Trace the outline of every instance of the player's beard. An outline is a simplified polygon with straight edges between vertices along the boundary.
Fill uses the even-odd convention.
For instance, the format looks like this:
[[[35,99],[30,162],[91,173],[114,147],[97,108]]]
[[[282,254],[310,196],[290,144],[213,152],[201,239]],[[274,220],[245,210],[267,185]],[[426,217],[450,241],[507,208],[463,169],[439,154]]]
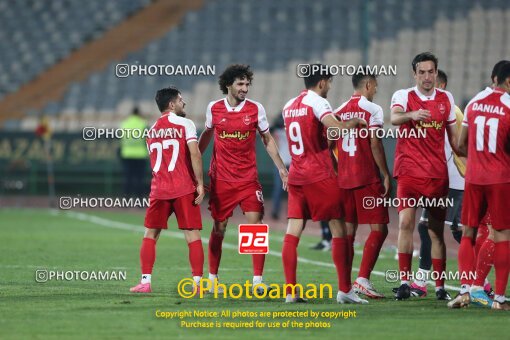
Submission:
[[[178,116],[182,117],[186,117],[186,115],[185,111],[181,111],[181,112],[175,114]]]

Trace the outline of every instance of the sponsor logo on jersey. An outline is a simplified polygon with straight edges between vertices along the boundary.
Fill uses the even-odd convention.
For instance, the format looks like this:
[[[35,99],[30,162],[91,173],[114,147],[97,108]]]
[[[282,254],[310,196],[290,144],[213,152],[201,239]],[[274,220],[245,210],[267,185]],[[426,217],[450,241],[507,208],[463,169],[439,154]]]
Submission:
[[[438,105],[438,109],[440,113],[444,115],[446,112],[446,105],[443,103],[439,103]]]
[[[433,128],[437,130],[441,130],[444,124],[443,120],[442,122],[434,121],[427,122],[423,121],[419,121],[417,125],[415,126],[419,129],[424,128]]]
[[[223,130],[221,134],[218,135],[219,138],[224,139],[229,138],[241,140],[244,140],[248,138],[250,134],[250,131],[243,133],[240,131],[236,131],[229,133]]]

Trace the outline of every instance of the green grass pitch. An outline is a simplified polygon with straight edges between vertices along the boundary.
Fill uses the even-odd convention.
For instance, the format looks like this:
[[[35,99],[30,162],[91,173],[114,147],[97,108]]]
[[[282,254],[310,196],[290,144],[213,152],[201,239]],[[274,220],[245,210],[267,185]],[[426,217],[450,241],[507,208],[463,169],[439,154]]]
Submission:
[[[190,274],[186,246],[171,217],[169,231],[164,231],[157,246],[157,258],[153,275],[153,293],[149,295],[133,295],[128,289],[139,281],[139,249],[142,233],[143,214],[93,211],[71,212],[36,209],[0,209],[0,339],[23,338],[101,338],[118,339],[148,337],[153,339],[164,338],[270,339],[315,338],[329,339],[334,337],[408,339],[455,338],[471,339],[508,337],[510,329],[508,313],[472,307],[461,310],[448,310],[444,302],[436,301],[431,293],[428,298],[398,302],[388,298],[362,306],[340,305],[333,299],[312,300],[308,304],[288,305],[281,300],[217,299],[207,296],[203,299],[183,299],[177,295],[177,282]],[[188,318],[187,321],[255,321],[280,323],[280,328],[236,329],[217,328],[209,329],[193,329],[182,327],[179,319],[162,319],[154,316],[157,311],[234,311],[249,312],[298,311],[356,311],[356,318],[329,320],[322,318],[318,320],[331,323],[329,328],[282,328],[282,323],[291,318],[227,319]],[[303,283],[329,283],[336,289],[336,276],[329,252],[319,252],[308,249],[318,239],[304,235],[298,250],[303,261],[298,264],[298,282]],[[241,283],[251,278],[251,260],[249,256],[237,254],[236,226],[230,226],[226,236],[220,272],[222,283]],[[126,270],[127,281],[51,281],[44,283],[35,283],[36,269],[89,271]],[[280,257],[282,233],[271,232],[270,237],[271,254],[267,256],[264,276],[265,282],[283,284],[283,271]],[[384,250],[375,270],[379,272],[398,268],[392,251]],[[386,283],[382,275],[373,275],[372,279],[376,287],[389,297],[394,284]],[[205,219],[203,236],[207,240],[211,225],[210,221]],[[360,258],[358,246],[354,266],[359,267]],[[447,268],[456,269],[456,260],[450,260]],[[292,319],[304,323],[311,319]]]

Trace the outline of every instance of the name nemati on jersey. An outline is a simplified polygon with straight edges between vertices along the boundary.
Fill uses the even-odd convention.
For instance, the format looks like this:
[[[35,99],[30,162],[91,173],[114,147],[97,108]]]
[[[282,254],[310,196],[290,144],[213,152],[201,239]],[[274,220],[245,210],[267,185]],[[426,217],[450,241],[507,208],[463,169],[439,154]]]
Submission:
[[[290,118],[297,117],[306,116],[308,111],[307,108],[301,108],[299,109],[288,109],[284,110],[284,118]]]
[[[472,109],[472,110],[487,113],[497,114],[501,115],[505,115],[503,107],[494,105],[478,103],[474,103]]]
[[[364,112],[345,112],[340,114],[339,113],[340,120],[345,121],[345,120],[349,120],[354,118],[358,118],[366,120],[366,116],[365,118],[366,113]]]

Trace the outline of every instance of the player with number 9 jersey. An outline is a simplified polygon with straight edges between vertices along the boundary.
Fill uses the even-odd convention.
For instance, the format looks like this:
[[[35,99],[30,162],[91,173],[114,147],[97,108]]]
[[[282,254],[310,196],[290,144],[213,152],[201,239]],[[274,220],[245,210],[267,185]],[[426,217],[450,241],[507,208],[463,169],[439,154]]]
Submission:
[[[333,115],[332,109],[328,101],[312,90],[304,90],[296,97],[292,99],[284,106],[283,115],[290,154],[292,158],[288,177],[289,191],[288,218],[322,220],[337,219],[343,217],[340,201],[340,191],[336,183],[336,177],[324,126],[321,122],[326,116]]]

